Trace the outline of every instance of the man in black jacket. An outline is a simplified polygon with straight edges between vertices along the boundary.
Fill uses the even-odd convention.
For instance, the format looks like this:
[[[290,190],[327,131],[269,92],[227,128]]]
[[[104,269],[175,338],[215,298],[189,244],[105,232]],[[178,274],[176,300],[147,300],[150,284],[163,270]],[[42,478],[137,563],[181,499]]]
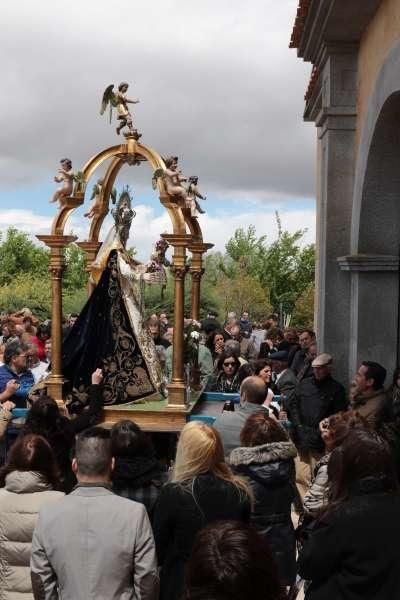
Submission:
[[[313,375],[304,379],[298,383],[294,396],[289,407],[289,418],[294,427],[295,442],[298,449],[299,455],[296,461],[296,481],[302,499],[308,490],[315,465],[322,455],[324,449],[324,445],[320,434],[319,425],[321,421],[334,414],[347,409],[347,401],[344,387],[331,376],[331,368],[333,360],[331,355],[323,353],[315,358],[312,363]]]

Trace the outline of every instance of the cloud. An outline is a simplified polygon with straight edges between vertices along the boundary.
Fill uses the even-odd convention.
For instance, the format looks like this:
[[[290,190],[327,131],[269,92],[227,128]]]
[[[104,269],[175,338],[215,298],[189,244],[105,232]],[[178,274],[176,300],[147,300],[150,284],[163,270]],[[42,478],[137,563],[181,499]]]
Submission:
[[[197,173],[204,189],[221,197],[254,194],[268,202],[278,197],[286,201],[314,194],[314,126],[302,124],[303,98],[309,71],[287,47],[298,0],[254,0],[249,4],[236,0],[184,0],[165,0],[148,3],[131,0],[119,0],[113,4],[100,0],[94,3],[21,0],[7,5],[2,33],[2,86],[5,91],[0,98],[0,123],[3,144],[0,154],[0,179],[2,187],[45,182],[51,179],[62,156],[71,156],[76,169],[100,149],[116,143],[114,128],[98,112],[100,97],[106,85],[124,80],[134,82],[129,92],[142,101],[134,109],[136,124],[143,133],[142,140],[164,154],[175,153],[182,157],[182,170],[189,175]],[[137,169],[138,182],[148,181],[147,170]]]
[[[237,228],[242,227],[246,229],[250,224],[255,224],[257,236],[266,235],[268,244],[277,238],[277,230],[274,211],[263,211],[262,214],[246,212],[236,214],[226,213],[214,216],[203,215],[199,218],[206,242],[214,243],[214,251],[225,251],[225,245]],[[166,211],[160,215],[155,214],[154,208],[143,205],[135,206],[136,216],[132,224],[128,246],[136,247],[138,259],[146,263],[149,258],[153,245],[159,238],[160,233],[173,231]],[[15,227],[29,234],[36,241],[35,234],[49,233],[51,225],[51,218],[39,215],[29,210],[0,210],[0,231],[4,232],[10,227]],[[280,216],[283,228],[291,232],[301,229],[308,229],[302,241],[303,245],[315,241],[315,215],[313,210],[307,209],[300,211],[280,211]],[[87,221],[78,216],[72,216],[66,228],[66,233],[73,233],[81,240],[86,239],[88,227]],[[101,239],[104,239],[112,224],[112,217],[108,216],[103,225]]]

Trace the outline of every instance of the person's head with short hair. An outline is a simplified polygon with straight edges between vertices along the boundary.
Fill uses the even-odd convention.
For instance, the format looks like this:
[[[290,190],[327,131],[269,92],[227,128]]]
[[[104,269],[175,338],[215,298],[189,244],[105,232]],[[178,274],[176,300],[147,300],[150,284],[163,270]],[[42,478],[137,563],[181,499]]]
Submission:
[[[38,354],[39,350],[37,345],[33,343],[27,343],[27,352],[26,350],[27,358],[27,364],[28,368],[31,368],[35,366],[40,362],[39,359]]]
[[[76,313],[71,313],[73,314],[70,314],[68,321],[69,326],[72,327],[74,326],[77,321],[79,317],[80,316]]]
[[[155,319],[152,317],[150,317],[147,322],[147,326],[151,335],[155,339],[159,337],[161,337],[161,331],[160,322],[157,318]]]
[[[27,349],[26,345],[21,343],[15,342],[10,342],[5,346],[4,357],[4,363],[13,371],[18,374],[25,370],[27,365]]]
[[[251,447],[278,442],[285,442],[289,440],[288,436],[284,428],[276,420],[269,417],[267,411],[263,411],[259,410],[248,417],[244,425],[240,435],[240,439],[242,447]]]
[[[237,340],[229,339],[224,342],[224,348],[226,352],[230,352],[234,354],[238,357],[240,356],[240,342]]]
[[[288,358],[289,354],[286,350],[282,350],[277,352],[272,353],[269,358],[271,362],[272,370],[274,373],[278,374],[282,372],[288,368]]]
[[[15,332],[16,336],[20,338],[20,340],[22,336],[25,332],[23,325],[17,323],[15,326]]]
[[[111,479],[111,474],[114,467],[114,458],[112,457],[110,433],[109,430],[99,427],[92,427],[79,434],[76,439],[75,456],[72,463],[73,470],[77,478],[78,482],[109,482]]]
[[[280,581],[276,564],[269,545],[264,538],[252,526],[236,521],[218,521],[212,523],[198,532],[194,542],[190,559],[187,565],[183,600],[283,600],[286,596],[283,586]]]
[[[41,475],[44,481],[53,487],[57,487],[60,482],[60,475],[59,470],[55,456],[51,447],[47,440],[43,436],[32,434],[28,434],[23,436],[18,437],[11,447],[8,455],[6,464],[0,471],[0,487],[4,487],[7,475],[13,471],[26,472],[35,472]]]
[[[348,411],[344,412],[340,412],[325,419],[320,424],[320,431],[322,439],[324,442],[326,450],[330,452],[335,448],[341,445],[348,434],[357,429],[361,428],[369,430],[368,421],[358,413],[354,411]]]
[[[46,358],[48,362],[51,362],[52,343],[52,342],[51,338],[48,338],[45,342],[45,352]]]
[[[255,375],[263,379],[264,382],[267,386],[271,382],[272,376],[272,362],[268,359],[259,359],[254,362],[254,375]]]
[[[236,320],[237,318],[236,312],[235,311],[231,311],[229,312],[228,312],[227,316],[227,320],[232,319]]]
[[[234,484],[237,489],[242,493],[249,496],[249,489],[247,483],[242,479],[234,475],[225,460],[223,444],[219,432],[213,427],[205,423],[198,421],[191,421],[184,426],[181,432],[178,442],[172,480],[181,484],[190,486],[196,476],[206,473],[210,473],[223,480]]]
[[[56,401],[51,396],[41,395],[33,401],[27,414],[25,423],[24,430],[34,434],[42,435],[46,438],[51,437],[54,432],[62,429],[62,419],[60,411]]]
[[[252,362],[246,362],[241,365],[238,372],[238,379],[239,387],[245,379],[249,377],[254,375],[254,367]]]
[[[333,359],[331,355],[326,353],[322,353],[313,360],[311,364],[316,381],[322,381],[329,377],[331,373],[332,363],[333,365]]]
[[[128,420],[120,420],[112,426],[110,434],[111,440],[111,449],[112,455],[116,458],[122,457],[123,458],[150,457],[154,455],[154,450],[150,439],[147,435],[135,422]]]
[[[309,329],[305,329],[300,333],[299,338],[299,342],[301,349],[306,350],[308,349],[311,344],[315,342],[316,336],[315,337],[315,332]]]
[[[292,327],[286,327],[283,333],[285,341],[286,341],[291,345],[296,345],[298,342],[298,334],[296,329]]]
[[[327,511],[338,508],[347,500],[362,491],[364,484],[368,486],[373,479],[379,481],[381,486],[380,491],[392,492],[398,491],[399,487],[393,457],[388,442],[383,438],[374,432],[359,428],[349,433],[340,446],[333,450],[328,463],[329,493],[329,500]]]
[[[240,400],[242,404],[246,402],[253,404],[261,405],[264,403],[266,395],[266,386],[264,380],[260,377],[256,376],[252,376],[245,379],[242,383],[240,389]]]
[[[223,334],[220,330],[216,329],[213,329],[208,335],[206,344],[210,349],[213,352],[217,350],[224,349],[225,342]]]
[[[229,350],[225,350],[221,354],[218,359],[217,366],[218,371],[224,374],[227,379],[232,379],[236,374],[240,366],[240,362],[237,354]]]
[[[14,337],[16,336],[16,324],[14,320],[10,318],[7,318],[2,324],[2,334],[5,338]]]
[[[160,313],[159,318],[160,321],[166,324],[168,324],[168,317],[166,313],[165,312],[161,312],[163,313]]]
[[[225,327],[226,331],[228,331],[230,335],[234,337],[238,337],[240,334],[240,322],[235,318],[229,318],[226,323]]]
[[[38,326],[36,336],[43,341],[45,341],[50,338],[51,332],[50,327],[43,323]]]
[[[282,330],[277,327],[272,327],[266,332],[265,339],[271,340],[274,344],[276,344],[280,343],[283,339],[283,335]]]
[[[25,315],[22,322],[23,324],[23,328],[26,333],[30,334],[34,334],[36,330],[35,329],[33,325],[33,319],[31,315]]]
[[[385,368],[378,363],[371,361],[363,361],[358,370],[355,377],[355,382],[359,392],[366,393],[379,390],[383,388],[387,372]]]
[[[243,311],[242,316],[242,320],[247,321],[249,320],[249,312],[247,311]]]

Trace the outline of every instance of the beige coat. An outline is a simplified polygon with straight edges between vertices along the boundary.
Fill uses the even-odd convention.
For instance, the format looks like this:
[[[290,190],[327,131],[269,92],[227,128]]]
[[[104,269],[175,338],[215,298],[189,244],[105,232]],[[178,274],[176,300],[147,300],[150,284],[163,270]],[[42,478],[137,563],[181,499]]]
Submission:
[[[59,502],[41,510],[32,541],[31,574],[37,599],[54,600],[61,598],[65,600],[158,600],[158,575],[154,539],[146,508],[140,503],[117,496],[102,484],[86,484],[80,483],[71,493]]]
[[[7,429],[8,424],[12,416],[11,412],[4,410],[0,405],[0,440],[3,438]]]
[[[65,495],[60,492],[53,491],[50,487],[38,473],[31,472],[13,471],[7,475],[5,487],[0,489],[0,600],[29,600],[33,598],[30,574],[31,541],[40,508],[45,505],[59,500]]]

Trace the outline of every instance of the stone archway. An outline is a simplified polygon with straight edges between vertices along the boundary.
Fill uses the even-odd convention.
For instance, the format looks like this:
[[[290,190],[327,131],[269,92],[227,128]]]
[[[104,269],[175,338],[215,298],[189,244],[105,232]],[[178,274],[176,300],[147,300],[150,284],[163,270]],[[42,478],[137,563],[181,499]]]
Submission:
[[[399,348],[399,273],[400,217],[400,45],[398,42],[389,53],[376,82],[375,88],[370,100],[357,160],[353,201],[351,241],[351,256],[339,259],[340,268],[351,272],[351,319],[349,363],[350,373],[354,373],[360,360],[375,360],[385,365],[391,374],[398,362]]]

